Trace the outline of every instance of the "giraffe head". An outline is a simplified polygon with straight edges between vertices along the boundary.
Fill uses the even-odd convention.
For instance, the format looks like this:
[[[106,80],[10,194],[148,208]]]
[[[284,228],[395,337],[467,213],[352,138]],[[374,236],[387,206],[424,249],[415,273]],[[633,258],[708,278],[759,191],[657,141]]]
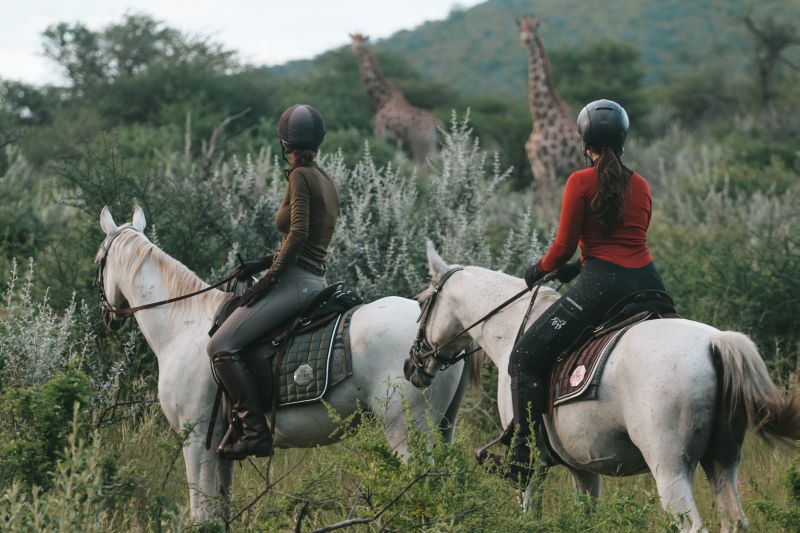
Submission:
[[[520,34],[520,38],[523,44],[527,46],[537,33],[540,22],[539,18],[534,16],[524,16],[517,19],[517,23]]]
[[[354,52],[358,52],[364,42],[368,40],[368,36],[366,36],[360,33],[357,33],[349,35],[352,41],[351,47]]]

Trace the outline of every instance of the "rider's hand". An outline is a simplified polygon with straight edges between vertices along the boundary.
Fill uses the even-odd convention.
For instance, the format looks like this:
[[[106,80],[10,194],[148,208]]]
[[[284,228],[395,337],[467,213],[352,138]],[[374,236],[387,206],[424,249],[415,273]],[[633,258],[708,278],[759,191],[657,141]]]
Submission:
[[[532,265],[525,271],[524,278],[528,289],[532,289],[534,285],[546,275],[546,272],[542,271],[539,265],[539,262],[537,262]]]
[[[582,266],[579,259],[564,264],[557,269],[556,274],[556,278],[563,283],[568,283],[580,274]]]
[[[277,282],[277,279],[268,272],[263,278],[250,287],[243,293],[239,303],[239,307],[251,307],[266,295]]]
[[[258,273],[267,269],[271,266],[274,258],[274,254],[271,254],[255,260],[245,262],[234,270],[233,272],[238,280],[243,281]]]

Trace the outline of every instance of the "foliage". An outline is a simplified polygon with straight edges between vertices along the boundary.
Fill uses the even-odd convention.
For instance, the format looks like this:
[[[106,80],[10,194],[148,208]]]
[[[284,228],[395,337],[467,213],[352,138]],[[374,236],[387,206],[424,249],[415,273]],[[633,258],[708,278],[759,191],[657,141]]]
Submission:
[[[642,88],[644,74],[638,49],[629,44],[612,40],[589,43],[576,48],[554,50],[549,56],[553,67],[553,76],[558,83],[560,95],[576,110],[601,96],[619,103],[625,108],[633,124],[640,123],[646,112],[646,105]]]
[[[787,531],[797,531],[800,527],[800,451],[795,453],[794,460],[786,472],[783,481],[787,490],[789,503],[788,508],[783,508],[774,501],[769,499],[765,499],[758,502],[758,506],[763,513],[770,517],[770,522],[781,526]]]
[[[91,329],[87,305],[79,305],[73,298],[62,316],[51,306],[47,295],[42,302],[35,302],[32,295],[34,275],[32,259],[25,280],[19,280],[16,263],[12,262],[12,268],[5,291],[2,312],[4,318],[0,325],[0,390],[6,387],[28,387],[41,385],[48,381],[70,361],[79,361],[88,357],[93,347],[94,335]]]
[[[50,379],[39,388],[28,387],[8,388],[0,397],[0,415],[5,422],[0,430],[0,487],[7,487],[12,481],[27,487],[34,485],[47,488],[50,484],[49,474],[65,445],[70,431],[73,406],[86,407],[91,396],[90,382],[87,376],[78,370],[68,370]]]
[[[76,411],[73,421],[72,430],[62,443],[65,447],[63,456],[58,462],[52,476],[52,487],[47,491],[36,485],[28,493],[18,482],[5,490],[0,499],[0,529],[9,533],[83,531],[88,533],[109,531],[108,525],[113,514],[113,509],[133,491],[130,473],[118,471],[115,464],[103,450],[102,441],[96,434],[90,443],[80,439],[81,425]]]

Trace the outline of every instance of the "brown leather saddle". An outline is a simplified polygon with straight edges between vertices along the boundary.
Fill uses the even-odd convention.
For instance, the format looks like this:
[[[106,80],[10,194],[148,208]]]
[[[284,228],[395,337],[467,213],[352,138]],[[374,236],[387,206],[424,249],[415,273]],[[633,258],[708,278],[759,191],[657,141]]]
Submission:
[[[671,298],[667,293],[659,290],[645,290],[628,295],[615,304],[606,314],[603,322],[595,328],[588,328],[559,356],[551,369],[549,378],[548,411],[552,413],[554,407],[568,402],[595,399],[607,358],[624,334],[633,326],[644,321],[659,318],[679,318]]]

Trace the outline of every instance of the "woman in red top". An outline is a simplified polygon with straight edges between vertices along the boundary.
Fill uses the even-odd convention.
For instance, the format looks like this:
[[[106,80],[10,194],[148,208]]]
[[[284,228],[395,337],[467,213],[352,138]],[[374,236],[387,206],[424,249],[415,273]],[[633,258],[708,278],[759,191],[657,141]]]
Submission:
[[[526,270],[525,281],[530,288],[547,273],[557,271],[557,278],[566,283],[581,274],[576,284],[538,318],[514,348],[509,365],[513,403],[518,434],[514,460],[523,464],[529,461],[529,437],[531,422],[537,430],[541,424],[546,401],[544,379],[555,357],[568,347],[585,328],[599,325],[608,309],[625,296],[647,289],[664,290],[663,282],[653,263],[646,244],[646,235],[650,220],[652,204],[650,188],[644,178],[622,164],[621,159],[629,122],[626,112],[619,104],[608,100],[598,100],[585,106],[578,117],[578,128],[584,143],[585,154],[592,160],[592,166],[571,174],[566,183],[556,240],[542,259]],[[578,246],[581,250],[581,259],[567,263]]]

